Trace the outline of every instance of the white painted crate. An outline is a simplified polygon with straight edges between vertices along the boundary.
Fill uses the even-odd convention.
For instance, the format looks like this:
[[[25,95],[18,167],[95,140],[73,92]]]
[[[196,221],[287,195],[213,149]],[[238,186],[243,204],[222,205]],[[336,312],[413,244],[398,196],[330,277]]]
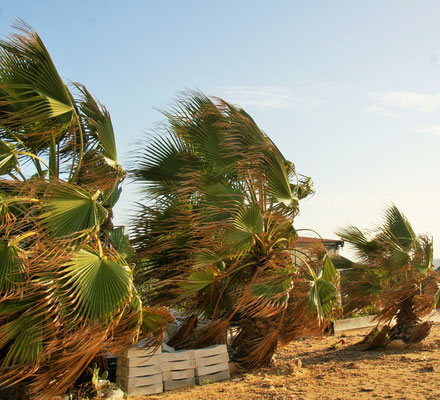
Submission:
[[[121,388],[131,396],[155,394],[162,393],[163,389],[162,364],[162,352],[161,348],[156,349],[153,347],[142,347],[146,344],[140,341],[137,345],[119,354],[117,361],[116,382],[121,385]]]
[[[168,391],[188,387],[195,385],[195,363],[194,350],[186,350],[169,353],[163,353],[162,366],[163,376],[164,390]]]
[[[132,357],[128,358],[126,357],[118,356],[117,361],[117,368],[125,368],[146,367],[156,365],[162,365],[162,354],[158,355],[151,356],[145,357]]]
[[[122,377],[118,376],[116,381],[126,393],[130,396],[144,395],[162,393],[163,391],[163,380],[162,373],[157,374],[139,377]]]
[[[192,386],[197,383],[202,384],[224,380],[230,378],[228,362],[229,360],[226,345],[217,345],[201,349],[172,352],[163,352],[160,348],[155,351],[151,348],[144,348],[138,345],[118,355],[117,366],[117,383],[131,396],[144,395],[160,393],[164,390],[169,391]]]
[[[150,357],[152,356],[161,354],[162,352],[161,346],[159,346],[156,350],[155,347],[150,347],[152,346],[145,347],[145,341],[141,341],[136,344],[136,345],[129,349],[119,354],[118,357],[126,358],[139,357]]]
[[[229,369],[214,373],[196,377],[196,382],[198,385],[202,385],[211,383],[225,380],[230,379],[230,374]]]
[[[162,373],[162,364],[159,359],[159,362],[148,366],[132,367],[117,366],[117,376],[124,377],[124,378],[137,377],[147,376]]]
[[[217,355],[222,354],[227,354],[227,346],[224,344],[217,344],[219,345],[215,345],[208,347],[194,350],[194,355],[196,359],[198,359]]]
[[[196,382],[199,384],[204,384],[210,382],[215,382],[231,378],[230,377],[229,368],[229,358],[226,345],[222,344],[200,349],[194,350],[196,367],[195,368]]]

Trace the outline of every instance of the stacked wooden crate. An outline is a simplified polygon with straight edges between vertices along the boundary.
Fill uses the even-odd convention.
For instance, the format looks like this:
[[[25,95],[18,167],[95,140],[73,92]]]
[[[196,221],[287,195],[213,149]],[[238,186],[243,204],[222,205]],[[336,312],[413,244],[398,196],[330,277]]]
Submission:
[[[164,353],[162,355],[162,369],[164,390],[168,391],[186,387],[195,386],[195,361],[194,350],[185,350],[176,352]]]
[[[216,382],[230,378],[229,367],[228,363],[229,359],[226,345],[222,344],[220,345],[215,345],[210,347],[194,350],[195,362],[195,372],[197,384],[202,385],[208,383]]]
[[[116,381],[128,395],[133,396],[163,393],[162,361],[162,353],[160,348],[153,352],[153,348],[141,348],[142,342],[136,346],[118,355],[117,364],[117,377]]]
[[[160,348],[154,352],[151,347],[142,348],[142,342],[138,345],[118,355],[117,364],[117,377],[116,381],[129,396],[134,396],[154,394],[192,386],[196,384],[204,384],[229,379],[229,360],[226,345],[217,345],[201,349],[170,352],[163,352]]]

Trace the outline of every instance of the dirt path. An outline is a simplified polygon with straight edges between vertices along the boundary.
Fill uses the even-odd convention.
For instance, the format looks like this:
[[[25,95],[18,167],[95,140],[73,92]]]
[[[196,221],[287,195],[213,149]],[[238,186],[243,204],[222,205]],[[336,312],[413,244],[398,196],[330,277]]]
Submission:
[[[410,349],[388,349],[380,351],[368,352],[359,351],[355,346],[369,330],[359,330],[339,333],[332,337],[309,339],[295,342],[279,351],[276,361],[276,367],[269,369],[260,369],[248,373],[234,375],[231,380],[147,397],[134,397],[130,399],[167,400],[247,400],[251,399],[308,400],[390,399],[411,400],[440,399],[440,325],[435,325],[432,334],[423,343]],[[301,360],[302,367],[298,367],[297,357]],[[342,338],[346,343],[337,344]]]

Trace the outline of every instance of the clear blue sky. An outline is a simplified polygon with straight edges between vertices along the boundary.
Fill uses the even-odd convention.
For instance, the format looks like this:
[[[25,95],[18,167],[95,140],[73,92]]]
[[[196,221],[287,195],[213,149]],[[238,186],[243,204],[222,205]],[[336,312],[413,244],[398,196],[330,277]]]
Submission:
[[[286,157],[296,164],[298,171],[315,179],[316,195],[304,202],[295,226],[313,228],[326,237],[333,237],[335,229],[349,223],[364,227],[377,225],[384,206],[394,201],[408,217],[417,231],[434,234],[437,258],[440,252],[440,2],[436,1],[263,1],[165,1],[4,1],[0,2],[0,34],[11,33],[10,24],[20,17],[37,30],[51,53],[60,73],[65,79],[84,83],[111,112],[122,163],[127,168],[137,140],[162,117],[154,108],[168,105],[178,92],[186,88],[200,89],[208,94],[222,97],[245,108],[280,148]],[[130,203],[138,198],[134,186],[124,185],[124,194],[117,209],[117,222],[126,224]]]

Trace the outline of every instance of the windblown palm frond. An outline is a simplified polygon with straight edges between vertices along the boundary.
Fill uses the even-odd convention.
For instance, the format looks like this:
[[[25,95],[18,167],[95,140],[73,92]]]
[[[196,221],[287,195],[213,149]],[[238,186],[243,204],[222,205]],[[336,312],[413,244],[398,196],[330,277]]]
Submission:
[[[137,284],[148,289],[144,296],[157,304],[183,307],[187,313],[211,319],[211,324],[203,329],[192,344],[209,345],[221,339],[230,323],[236,320],[240,326],[240,332],[233,344],[235,357],[249,367],[270,361],[280,339],[284,344],[305,332],[319,331],[336,304],[336,276],[330,260],[321,256],[312,258],[317,266],[317,278],[311,282],[307,277],[308,259],[301,266],[295,265],[292,257],[297,235],[292,223],[299,210],[299,200],[312,192],[313,186],[309,178],[296,176],[294,165],[286,160],[276,146],[259,128],[248,114],[241,109],[217,98],[209,98],[200,93],[191,92],[180,99],[174,109],[164,113],[168,122],[164,135],[154,138],[143,152],[132,175],[154,197],[154,201],[144,200],[135,219],[134,238],[133,242],[138,252]],[[175,343],[184,343],[183,331],[178,333]],[[292,319],[296,321],[303,329],[291,324]]]
[[[420,321],[421,317],[425,316],[435,308],[440,286],[440,278],[437,272],[433,270],[433,240],[424,235],[416,236],[408,220],[398,209],[394,204],[385,209],[383,224],[375,230],[364,233],[359,229],[351,226],[337,233],[353,246],[359,259],[355,262],[344,262],[345,269],[342,275],[342,299],[345,312],[360,311],[365,307],[372,305],[377,311],[377,319],[390,325],[393,318],[397,318],[397,324],[388,332],[389,337],[406,341],[411,340],[411,333]]]
[[[46,399],[65,391],[96,355],[103,350],[116,352],[132,344],[141,333],[160,336],[160,328],[167,322],[167,313],[142,324],[142,302],[133,287],[132,267],[127,266],[133,252],[121,228],[114,229],[111,223],[112,208],[120,192],[119,186],[126,173],[118,164],[113,130],[109,114],[82,85],[73,86],[80,90],[74,95],[60,77],[45,46],[36,32],[26,25],[18,24],[19,31],[8,40],[0,40],[0,345],[0,374],[3,385],[24,381],[30,394],[39,399]]]

